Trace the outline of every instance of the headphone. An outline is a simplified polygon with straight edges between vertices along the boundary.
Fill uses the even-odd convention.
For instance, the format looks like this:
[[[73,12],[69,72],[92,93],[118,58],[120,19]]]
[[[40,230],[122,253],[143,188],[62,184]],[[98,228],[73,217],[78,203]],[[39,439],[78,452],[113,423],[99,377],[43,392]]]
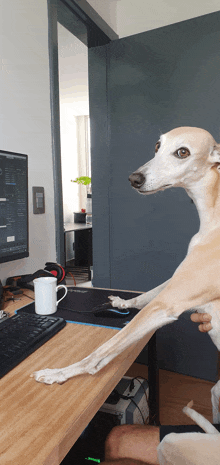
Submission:
[[[31,282],[35,279],[41,277],[56,277],[57,279],[57,283],[59,284],[64,281],[65,276],[65,272],[64,268],[60,265],[56,263],[51,262],[47,262],[44,269],[41,269],[32,274],[17,276],[15,276],[7,278],[6,282],[6,286],[25,288],[33,290],[34,289],[33,285],[29,284],[27,284]]]
[[[56,263],[51,262],[47,262],[45,265],[44,271],[49,271],[53,276],[57,278],[57,280],[58,284],[62,282],[64,280],[65,276],[65,272],[64,268],[60,265]]]

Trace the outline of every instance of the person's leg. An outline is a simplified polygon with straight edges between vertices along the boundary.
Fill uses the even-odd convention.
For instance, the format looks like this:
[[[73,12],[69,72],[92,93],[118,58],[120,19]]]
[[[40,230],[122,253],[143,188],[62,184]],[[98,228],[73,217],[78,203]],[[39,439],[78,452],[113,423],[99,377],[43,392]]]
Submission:
[[[105,459],[107,463],[115,460],[126,459],[133,459],[133,463],[135,464],[134,460],[138,460],[151,465],[154,465],[159,463],[157,459],[157,447],[159,444],[159,427],[147,425],[123,425],[114,428],[112,430],[107,438],[105,446]]]

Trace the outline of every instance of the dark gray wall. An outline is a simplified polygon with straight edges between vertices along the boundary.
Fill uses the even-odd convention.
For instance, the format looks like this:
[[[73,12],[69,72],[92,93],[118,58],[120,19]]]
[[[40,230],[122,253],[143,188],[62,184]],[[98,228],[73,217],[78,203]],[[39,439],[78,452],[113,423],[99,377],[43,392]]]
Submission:
[[[132,190],[128,181],[128,175],[153,157],[155,144],[160,134],[178,126],[196,126],[209,130],[218,142],[220,138],[219,124],[220,120],[220,12],[115,41],[104,47],[89,49],[92,150],[93,218],[94,261],[94,286],[146,291],[156,286],[170,277],[186,254],[188,242],[199,226],[198,214],[184,190],[180,189],[173,189],[150,196],[142,197]],[[172,325],[158,331],[158,351],[161,367],[215,380],[216,372],[217,351],[207,335],[199,335],[196,326],[187,322],[187,331],[182,329],[189,316],[185,315],[176,325],[174,337]],[[202,368],[192,359],[190,345],[192,340],[201,347],[201,336],[204,349]]]

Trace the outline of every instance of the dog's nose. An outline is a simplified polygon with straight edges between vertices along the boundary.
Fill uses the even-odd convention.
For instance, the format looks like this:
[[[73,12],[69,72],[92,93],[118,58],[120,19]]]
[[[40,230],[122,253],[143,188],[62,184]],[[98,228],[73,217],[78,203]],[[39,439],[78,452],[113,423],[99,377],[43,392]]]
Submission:
[[[134,172],[136,173],[132,173],[129,177],[129,180],[132,186],[132,187],[136,188],[140,188],[144,183],[145,181],[145,177],[142,173],[138,172]]]

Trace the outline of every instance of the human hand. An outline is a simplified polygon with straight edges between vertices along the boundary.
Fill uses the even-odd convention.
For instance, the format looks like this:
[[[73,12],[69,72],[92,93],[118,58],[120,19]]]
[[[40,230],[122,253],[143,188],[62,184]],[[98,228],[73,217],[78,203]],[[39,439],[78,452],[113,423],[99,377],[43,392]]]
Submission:
[[[198,313],[196,312],[190,315],[191,321],[198,323],[200,323],[200,325],[198,327],[199,331],[202,332],[207,332],[211,330],[212,329],[211,320],[212,318],[210,314],[206,313]]]

